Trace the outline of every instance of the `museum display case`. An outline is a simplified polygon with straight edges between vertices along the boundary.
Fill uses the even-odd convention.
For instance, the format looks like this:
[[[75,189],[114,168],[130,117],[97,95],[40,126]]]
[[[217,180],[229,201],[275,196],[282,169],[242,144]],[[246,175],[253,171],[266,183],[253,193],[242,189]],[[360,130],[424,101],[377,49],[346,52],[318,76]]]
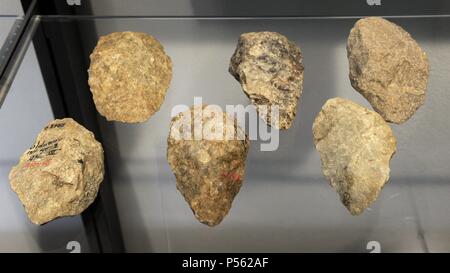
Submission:
[[[110,1],[75,1],[21,1],[26,13],[0,15],[0,26],[11,34],[0,33],[2,52],[6,59],[1,62],[0,123],[2,134],[0,205],[5,214],[0,219],[0,252],[7,252],[345,252],[450,252],[450,119],[450,94],[450,4],[445,1],[350,1],[344,5],[337,1],[281,1],[278,5],[267,1],[235,1],[241,4],[224,1],[163,1]],[[355,90],[350,79],[347,46],[350,31],[358,20],[368,16],[382,17],[406,30],[426,54],[429,73],[424,104],[402,124],[387,123],[396,139],[396,150],[388,166],[389,179],[373,202],[362,214],[352,215],[343,204],[322,170],[321,154],[316,150],[312,128],[317,115],[327,100],[338,97],[348,99],[370,110],[374,109],[366,98]],[[301,49],[302,67],[302,91],[294,110],[296,114],[289,129],[277,131],[259,121],[252,136],[252,118],[244,119],[243,129],[251,137],[245,163],[245,174],[226,173],[219,167],[215,175],[242,183],[226,216],[212,227],[199,223],[194,203],[187,204],[174,175],[174,167],[168,158],[168,139],[172,118],[178,111],[199,103],[216,105],[224,110],[229,106],[247,106],[252,104],[241,85],[229,71],[230,61],[236,50],[241,34],[261,31],[279,32]],[[104,178],[94,202],[79,216],[60,218],[39,226],[32,224],[17,195],[11,189],[8,176],[11,168],[18,164],[20,156],[32,146],[38,134],[52,119],[72,118],[92,133],[104,149]],[[94,101],[90,76],[91,55],[100,38],[114,32],[145,32],[159,41],[171,62],[171,81],[161,103],[150,117],[139,123],[128,123],[105,119]],[[120,88],[131,88],[125,76],[117,80],[127,83]],[[9,223],[17,227],[15,235],[10,234]],[[384,63],[393,56],[388,54],[378,61]],[[191,175],[184,168],[181,177]],[[133,67],[123,73],[131,75]]]

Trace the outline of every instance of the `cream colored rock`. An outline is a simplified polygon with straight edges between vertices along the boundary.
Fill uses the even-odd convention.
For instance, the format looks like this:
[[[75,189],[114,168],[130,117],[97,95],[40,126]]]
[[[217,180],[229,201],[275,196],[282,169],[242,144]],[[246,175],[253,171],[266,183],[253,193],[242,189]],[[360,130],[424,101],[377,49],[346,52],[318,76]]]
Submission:
[[[22,155],[17,166],[13,167],[9,175],[11,187],[18,196],[24,206],[30,220],[35,224],[44,224],[58,217],[71,216],[77,215],[84,211],[95,199],[104,175],[103,149],[100,143],[96,141],[93,134],[72,119],[68,118],[51,121],[38,136],[33,146]]]
[[[376,111],[387,121],[399,124],[408,120],[425,101],[425,97],[429,75],[429,66],[427,56],[410,34],[397,25],[381,18],[375,17],[369,17],[358,21],[350,32],[347,47],[350,70],[350,78],[352,86],[368,100]]]
[[[136,32],[117,32],[101,37],[90,57],[91,63],[89,70],[89,83],[95,104],[98,111],[101,115],[105,116],[107,120],[133,123],[146,121],[159,109],[163,102],[172,77],[172,63],[170,57],[166,55],[160,42],[149,34]]]
[[[349,100],[338,98],[327,100],[314,121],[313,128],[314,143],[320,154],[323,172],[330,184],[338,193],[342,202],[353,215],[359,215],[376,200],[382,188],[388,180],[390,171],[389,162],[396,150],[396,139],[391,129],[381,116],[375,112],[367,109]]]
[[[267,122],[267,124],[280,129],[289,129],[295,119],[298,101],[302,93],[303,87],[303,74],[304,68],[302,62],[302,56],[300,48],[294,43],[290,41],[284,36],[275,32],[250,32],[241,35],[236,49],[230,63],[229,72],[240,82],[244,92],[255,106],[261,118]],[[279,119],[272,120],[271,107],[273,106],[278,107],[279,115]]]
[[[214,226],[220,223],[230,210],[233,201],[240,189],[244,179],[246,158],[249,148],[249,141],[244,132],[240,129],[235,120],[220,112],[214,116],[208,114],[208,106],[197,106],[172,118],[170,133],[168,139],[167,159],[177,181],[177,188],[190,206],[195,216],[200,222],[209,226]],[[189,126],[179,126],[186,119],[190,121],[195,120],[193,124],[204,127],[200,131],[200,135],[196,135],[195,130],[190,130]],[[213,131],[213,134],[208,134],[207,131]],[[226,137],[231,135],[236,137]]]

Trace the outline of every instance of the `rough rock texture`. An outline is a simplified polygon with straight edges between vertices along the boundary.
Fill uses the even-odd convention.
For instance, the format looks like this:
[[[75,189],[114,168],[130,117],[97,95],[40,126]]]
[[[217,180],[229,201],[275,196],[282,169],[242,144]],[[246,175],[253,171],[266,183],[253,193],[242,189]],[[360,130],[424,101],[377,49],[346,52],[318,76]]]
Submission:
[[[396,140],[390,127],[380,115],[353,102],[342,98],[335,98],[327,101],[314,121],[313,128],[314,143],[320,154],[324,174],[332,186],[339,194],[342,202],[353,215],[360,214],[376,200],[380,191],[389,178],[389,162],[396,150]]]
[[[154,37],[145,33],[131,32],[116,32],[100,38],[99,42],[90,57],[91,63],[89,70],[89,83],[97,110],[108,120],[133,123],[146,121],[159,109],[163,102],[172,77],[172,65],[170,57],[166,55],[162,46]]]
[[[249,140],[245,134],[239,127],[235,121],[222,112],[214,117],[209,115],[201,114],[200,110],[207,106],[198,106],[176,116],[172,119],[170,132],[168,140],[168,149],[167,153],[168,161],[175,175],[177,182],[177,188],[181,193],[190,206],[195,216],[200,222],[210,226],[214,226],[220,223],[227,214],[235,197],[239,191],[243,182],[245,170],[245,163],[249,147]],[[234,135],[243,137],[228,140],[222,137],[209,140],[199,138],[195,141],[192,133],[185,127],[176,126],[177,123],[186,118],[190,120],[196,116],[195,126],[202,124],[203,128],[210,126],[217,126],[223,129],[223,137],[231,130]],[[187,132],[187,136],[192,136],[192,140],[177,138],[173,136],[178,133],[182,135]]]
[[[369,17],[358,21],[350,32],[347,47],[350,69],[350,78],[352,86],[366,98],[377,112],[387,121],[399,124],[409,119],[424,102],[429,74],[428,60],[426,54],[407,32],[395,24],[381,18]]]
[[[284,129],[290,128],[295,118],[298,101],[302,93],[303,85],[303,72],[304,70],[300,48],[281,34],[274,32],[250,32],[241,35],[235,52],[231,59],[229,71],[241,84],[242,88],[251,101],[256,107],[262,119],[275,128]],[[279,120],[271,120],[270,109],[267,112],[261,111],[261,105],[270,106],[274,105],[279,107]]]
[[[9,176],[11,186],[23,204],[30,220],[34,223],[40,225],[59,217],[78,215],[86,209],[95,199],[104,175],[103,150],[101,144],[96,141],[93,134],[72,119],[68,118],[50,122],[38,136],[33,146],[21,156],[19,164],[12,169]]]

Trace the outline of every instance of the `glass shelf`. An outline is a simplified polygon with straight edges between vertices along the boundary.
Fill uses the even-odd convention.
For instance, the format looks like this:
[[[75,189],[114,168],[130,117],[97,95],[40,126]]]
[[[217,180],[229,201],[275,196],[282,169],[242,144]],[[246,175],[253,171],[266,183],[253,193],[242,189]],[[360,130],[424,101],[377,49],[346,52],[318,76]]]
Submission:
[[[19,1],[13,0],[1,0],[0,3],[0,62],[0,66],[4,61],[4,57],[5,59],[8,52],[8,48],[10,45],[10,41],[7,41],[9,35],[13,35],[15,29],[14,29],[23,18],[24,13]]]
[[[268,18],[108,17],[78,16],[39,16],[32,19],[46,31],[76,24],[83,45],[81,58],[85,64],[82,73],[87,73],[89,56],[99,36],[118,31],[140,31],[149,33],[160,41],[173,62],[173,79],[162,108],[147,122],[133,125],[107,121],[98,114],[107,159],[126,250],[131,252],[368,252],[366,247],[369,241],[379,241],[382,252],[431,252],[450,251],[450,169],[448,165],[450,161],[450,97],[447,90],[450,85],[450,18],[446,16],[403,16],[389,18],[410,32],[427,53],[429,57],[431,72],[425,105],[404,125],[391,125],[398,140],[398,150],[391,162],[391,177],[373,206],[360,216],[351,216],[344,207],[322,173],[319,155],[313,145],[311,129],[314,118],[326,100],[337,96],[347,98],[370,108],[369,104],[351,86],[349,81],[346,42],[349,32],[357,18],[318,18],[272,17]],[[305,70],[304,91],[299,103],[297,117],[291,129],[280,134],[279,148],[272,152],[260,152],[260,141],[253,141],[247,161],[246,178],[229,214],[219,226],[210,228],[197,222],[175,185],[175,178],[166,160],[167,139],[172,108],[178,104],[193,105],[195,96],[201,96],[204,103],[223,106],[249,103],[239,84],[228,72],[229,61],[241,33],[264,30],[280,32],[299,45],[303,54]],[[21,130],[22,142],[9,148],[16,158],[34,141],[37,132],[23,130],[29,125],[39,128],[45,125],[48,117],[37,118],[28,108],[29,101],[21,101],[16,103],[25,109],[23,116],[5,116],[5,109],[0,110],[0,125],[3,129],[7,118],[11,123],[6,138],[16,137],[16,131]],[[13,85],[4,105],[12,104],[17,93],[35,95],[38,91],[36,85],[20,76],[20,71],[26,69],[22,63]],[[19,206],[13,192],[6,189],[1,191],[5,198]],[[62,219],[49,224],[49,228],[72,223],[73,219]],[[15,208],[14,218],[26,221],[26,215],[21,209]],[[33,105],[38,112],[50,105],[38,100]],[[77,232],[69,232],[64,240],[71,240]],[[1,179],[7,182],[7,172],[1,172]],[[87,82],[76,82],[87,90]],[[27,55],[34,48],[29,45]],[[49,31],[46,38],[53,39]],[[0,231],[0,237],[8,236]]]
[[[154,0],[150,2],[145,0],[133,0],[132,4],[122,0],[71,0],[57,2],[56,9],[43,11],[45,15],[66,15],[71,14],[101,16],[126,17],[147,16],[185,16],[189,17],[208,16],[219,16],[228,17],[232,16],[261,17],[273,16],[280,17],[290,16],[309,17],[348,16],[382,16],[441,15],[450,14],[450,3],[446,0],[429,0],[425,1],[415,0],[398,0],[394,1],[376,0],[346,0],[345,3],[339,1],[325,0],[304,0],[300,1],[282,0],[273,1],[267,0],[256,0],[234,1],[219,0],[215,1],[205,0]]]

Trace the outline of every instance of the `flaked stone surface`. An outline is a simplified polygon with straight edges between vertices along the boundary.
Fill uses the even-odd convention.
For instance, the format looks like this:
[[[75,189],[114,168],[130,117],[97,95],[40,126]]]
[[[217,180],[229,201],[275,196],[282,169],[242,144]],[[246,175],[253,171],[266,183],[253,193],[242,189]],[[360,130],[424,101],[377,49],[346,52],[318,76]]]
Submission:
[[[191,208],[198,221],[209,226],[214,226],[220,223],[230,210],[233,201],[240,189],[244,179],[245,169],[245,163],[250,144],[247,136],[237,124],[236,120],[221,112],[213,117],[205,114],[207,106],[196,106],[185,112],[179,114],[172,119],[168,143],[167,157],[170,166],[175,175],[177,183],[177,188]],[[199,125],[204,128],[222,128],[221,131],[216,131],[216,137],[209,137],[204,133],[199,136],[188,128],[179,125],[184,119],[193,120],[196,128],[200,128]],[[181,139],[175,135],[184,135],[189,137]],[[230,134],[237,136],[233,138],[224,137]],[[204,114],[200,114],[203,108]]]
[[[100,143],[96,141],[93,134],[71,118],[53,120],[40,132],[33,146],[22,155],[18,164],[11,171],[9,175],[10,184],[24,206],[29,218],[34,224],[41,225],[60,217],[77,215],[84,211],[95,199],[104,175],[103,149]]]
[[[91,63],[89,70],[89,84],[97,110],[102,115],[108,120],[132,123],[147,121],[153,114],[159,110],[163,102],[172,77],[172,63],[170,57],[166,55],[162,46],[154,37],[146,33],[134,32],[116,32],[101,37],[90,57]]]
[[[327,101],[324,105],[314,121],[313,128],[314,143],[320,154],[323,172],[330,184],[338,193],[342,202],[353,215],[359,215],[376,200],[382,188],[389,178],[390,167],[389,162],[396,150],[396,139],[391,129],[381,116],[375,112],[367,109],[349,100],[340,98],[335,98]]]
[[[348,40],[347,47],[350,70],[350,78],[352,86],[368,100],[372,106],[386,121],[399,124],[408,120],[425,101],[425,97],[429,75],[429,67],[427,55],[409,33],[397,25],[382,18],[370,17],[358,21],[351,31]]]
[[[255,106],[261,118],[267,122],[267,124],[279,129],[286,129],[290,128],[295,118],[298,101],[302,93],[303,87],[303,77],[304,67],[302,63],[302,56],[300,48],[294,43],[290,41],[284,36],[275,32],[251,32],[242,34],[239,39],[238,44],[230,63],[229,72],[240,82],[244,92]],[[270,108],[273,104],[279,108],[279,119],[272,120]],[[269,108],[265,112],[260,106],[268,106]]]

